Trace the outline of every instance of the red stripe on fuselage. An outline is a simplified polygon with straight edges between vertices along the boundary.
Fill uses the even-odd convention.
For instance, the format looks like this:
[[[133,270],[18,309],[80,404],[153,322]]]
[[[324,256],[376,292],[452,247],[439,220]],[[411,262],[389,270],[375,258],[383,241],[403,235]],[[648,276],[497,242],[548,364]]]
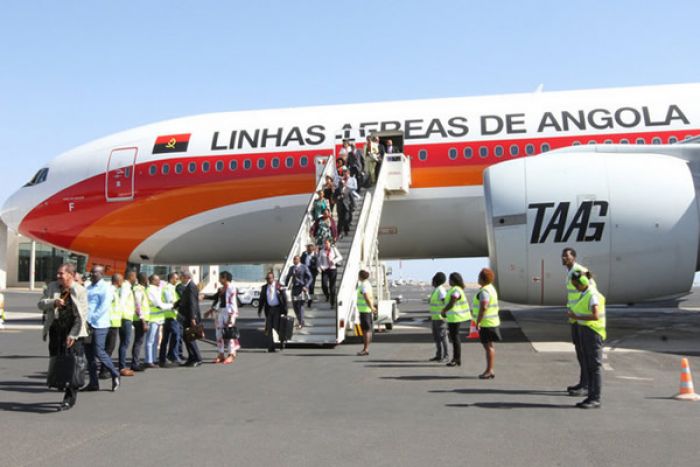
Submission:
[[[315,173],[314,156],[328,154],[329,148],[309,151],[281,152],[258,154],[220,154],[201,156],[185,155],[149,162],[137,162],[135,168],[134,191],[134,201],[120,202],[105,202],[105,173],[99,174],[65,189],[49,198],[29,212],[20,225],[20,233],[60,247],[69,249],[81,232],[100,219],[132,202],[148,203],[148,198],[171,190],[226,181],[286,175],[308,174],[311,187]],[[442,168],[446,169],[464,167],[483,168],[499,162],[528,155],[527,146],[533,145],[533,154],[541,153],[544,143],[552,149],[570,146],[578,142],[585,144],[591,142],[601,143],[606,142],[618,143],[625,139],[634,144],[640,137],[648,144],[656,137],[666,144],[671,136],[680,139],[697,134],[700,130],[675,130],[658,132],[603,134],[483,141],[466,141],[442,143],[407,143],[403,151],[411,156],[412,171],[415,175],[413,188],[423,188],[482,183],[476,180],[461,182],[455,177],[445,177],[443,182],[434,175]],[[238,164],[236,171],[229,170],[230,160],[236,160]],[[514,145],[518,147],[518,156],[511,156],[510,148]],[[289,168],[284,165],[288,157],[293,157],[293,167]],[[197,164],[194,173],[188,172],[190,162]],[[130,219],[124,219],[122,228],[129,229]],[[182,164],[182,174],[175,173],[176,164]],[[306,157],[307,162],[304,168],[300,166],[301,157]],[[502,146],[502,156],[494,154],[498,146]],[[424,161],[418,156],[423,149],[427,152]],[[471,148],[471,157],[464,156],[466,147]],[[272,159],[277,159],[280,165],[276,168],[272,167]],[[479,150],[486,147],[487,157],[482,157]],[[223,163],[223,170],[217,171],[217,162]],[[245,169],[245,160],[250,161],[250,169]],[[204,164],[208,164],[208,172],[203,172]],[[226,199],[221,199],[221,206],[227,205]],[[264,161],[263,168],[258,168],[259,161]],[[169,167],[168,173],[164,174],[164,165]],[[431,169],[424,172],[425,176],[420,176],[422,169]],[[287,193],[290,195],[306,193],[302,192]],[[266,197],[264,193],[260,193],[260,198]]]

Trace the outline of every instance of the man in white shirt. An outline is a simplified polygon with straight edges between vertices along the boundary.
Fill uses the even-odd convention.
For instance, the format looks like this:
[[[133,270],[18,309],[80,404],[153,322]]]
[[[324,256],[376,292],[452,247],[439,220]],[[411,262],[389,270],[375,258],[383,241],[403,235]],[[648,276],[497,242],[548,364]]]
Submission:
[[[341,259],[336,254],[333,248],[332,248],[330,240],[326,239],[321,250],[318,254],[318,266],[322,273],[322,290],[326,299],[326,301],[330,303],[332,307],[335,306],[336,294],[336,286],[337,272],[336,265]]]
[[[258,317],[261,317],[264,308],[266,320],[265,328],[268,344],[268,352],[276,352],[273,333],[273,330],[279,330],[280,322],[280,317],[287,314],[287,304],[286,293],[275,279],[273,272],[269,272],[266,277],[266,284],[262,287],[260,295],[260,300],[258,308]]]

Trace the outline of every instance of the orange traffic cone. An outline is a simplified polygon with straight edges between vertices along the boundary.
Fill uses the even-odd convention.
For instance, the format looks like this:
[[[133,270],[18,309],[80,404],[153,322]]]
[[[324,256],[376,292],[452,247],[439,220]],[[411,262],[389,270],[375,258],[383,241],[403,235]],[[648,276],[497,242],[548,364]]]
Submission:
[[[693,383],[692,376],[687,358],[683,358],[681,362],[682,370],[681,368],[680,388],[680,392],[675,397],[675,399],[680,400],[696,401],[700,400],[700,396],[694,392],[694,388]]]
[[[470,324],[470,330],[467,339],[478,339],[479,337],[479,333],[476,324],[476,322],[472,320]]]

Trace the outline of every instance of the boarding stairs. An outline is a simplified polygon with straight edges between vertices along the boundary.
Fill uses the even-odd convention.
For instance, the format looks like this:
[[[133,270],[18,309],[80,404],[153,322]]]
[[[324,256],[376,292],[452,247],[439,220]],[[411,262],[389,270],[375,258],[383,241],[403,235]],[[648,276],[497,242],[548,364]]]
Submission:
[[[375,298],[380,301],[380,320],[390,321],[396,310],[391,305],[385,267],[379,262],[378,249],[378,236],[382,210],[387,196],[401,196],[407,194],[410,186],[410,161],[404,154],[394,154],[386,156],[376,183],[373,187],[360,189],[360,198],[356,201],[348,234],[339,238],[335,246],[344,260],[337,266],[336,301],[335,307],[326,301],[321,288],[322,280],[320,270],[314,285],[314,300],[311,307],[304,307],[304,328],[294,330],[293,338],[286,345],[337,345],[345,339],[347,329],[350,333],[354,323],[358,321],[356,306],[356,290],[358,274],[361,268],[369,269]],[[280,281],[284,284],[295,255],[301,255],[305,250],[307,244],[315,242],[310,233],[313,223],[312,208],[316,192],[322,189],[326,175],[335,176],[335,157],[329,157],[322,170],[317,170],[318,183],[310,199],[280,275]],[[290,316],[294,316],[290,286],[287,292]]]

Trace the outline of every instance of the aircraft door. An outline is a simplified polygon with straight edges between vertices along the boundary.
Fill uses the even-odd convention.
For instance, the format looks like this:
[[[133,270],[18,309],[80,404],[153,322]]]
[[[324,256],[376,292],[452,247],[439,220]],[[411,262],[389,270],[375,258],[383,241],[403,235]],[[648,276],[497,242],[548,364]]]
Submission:
[[[108,202],[133,200],[134,194],[134,171],[138,148],[134,147],[112,149],[109,157],[106,175],[105,195]]]

